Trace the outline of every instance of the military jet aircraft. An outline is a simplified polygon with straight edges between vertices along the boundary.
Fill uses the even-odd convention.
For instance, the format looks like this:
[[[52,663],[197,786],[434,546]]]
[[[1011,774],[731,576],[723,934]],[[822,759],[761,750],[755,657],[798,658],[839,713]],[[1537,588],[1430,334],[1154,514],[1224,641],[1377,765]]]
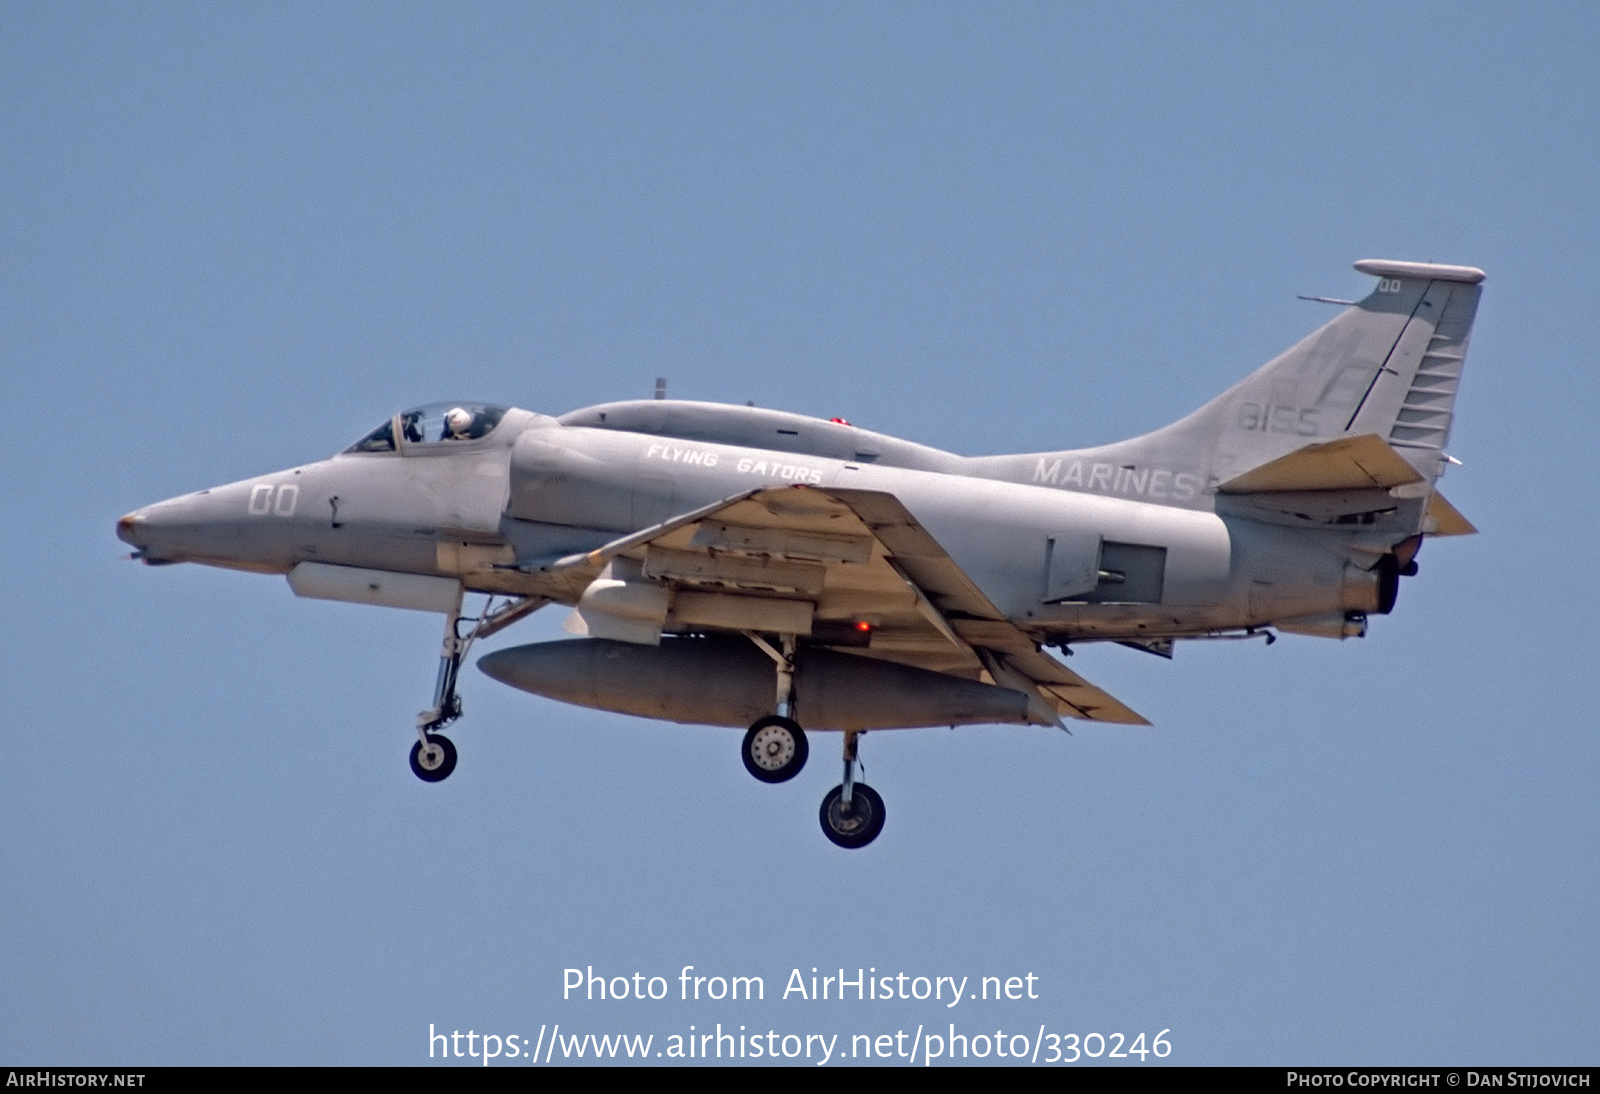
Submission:
[[[1425,537],[1475,530],[1436,490],[1483,271],[1468,267],[1364,259],[1355,268],[1378,279],[1372,293],[1305,338],[1181,421],[1132,440],[1088,449],[967,458],[849,425],[747,406],[656,399],[603,404],[555,416],[482,403],[441,403],[395,414],[335,457],[151,505],[120,518],[116,531],[148,565],[191,562],[285,576],[296,595],[437,612],[445,618],[433,706],[419,716],[410,767],[424,781],[444,780],[457,764],[457,748],[439,731],[461,715],[457,675],[470,646],[553,602],[570,607],[569,639],[504,648],[478,661],[488,676],[532,693],[608,711],[679,722],[744,727],[743,765],[770,784],[793,778],[808,759],[808,731],[840,731],[844,778],[821,803],[821,828],[836,845],[861,848],[882,831],[885,803],[858,775],[858,737],[870,730],[982,723],[1060,726],[1063,718],[1148,724],[1047,651],[1111,640],[1169,657],[1176,641],[1295,633],[1341,639],[1364,635],[1371,615],[1388,613]],[[463,613],[467,593],[488,597],[475,616]]]

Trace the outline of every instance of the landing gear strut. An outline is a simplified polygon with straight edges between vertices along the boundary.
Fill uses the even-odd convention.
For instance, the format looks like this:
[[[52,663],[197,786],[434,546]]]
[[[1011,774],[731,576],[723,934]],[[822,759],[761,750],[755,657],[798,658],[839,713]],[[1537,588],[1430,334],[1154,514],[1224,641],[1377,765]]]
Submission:
[[[475,640],[495,633],[547,603],[542,597],[523,597],[492,610],[494,596],[485,601],[483,614],[477,618],[464,618],[461,613],[465,588],[459,586],[453,606],[447,614],[432,708],[417,715],[417,741],[410,752],[410,767],[419,779],[436,783],[448,777],[456,767],[458,754],[453,742],[438,731],[462,717],[462,704],[456,688],[461,663]],[[470,623],[472,627],[462,634],[462,623]]]
[[[771,783],[785,782],[798,774],[807,759],[808,745],[803,731],[794,718],[793,688],[795,669],[796,636],[780,635],[781,650],[756,633],[746,631],[746,636],[775,662],[777,669],[776,714],[761,718],[751,725],[743,741],[742,757],[747,770],[760,781]],[[879,793],[858,780],[857,744],[860,730],[844,731],[843,760],[843,782],[824,798],[820,811],[821,828],[828,839],[840,847],[859,848],[871,843],[883,829],[886,808]]]
[[[758,780],[769,783],[785,782],[798,774],[807,760],[809,748],[805,733],[794,717],[793,687],[796,641],[793,635],[781,636],[781,652],[759,635],[749,633],[748,638],[774,660],[777,669],[776,714],[759,719],[749,727],[742,746],[741,753],[745,768]]]
[[[867,784],[856,781],[858,731],[846,730],[844,736],[844,778],[842,784],[830,791],[823,801],[820,811],[820,821],[825,836],[836,845],[846,848],[861,848],[872,842],[882,830],[885,818],[885,806],[881,796]]]

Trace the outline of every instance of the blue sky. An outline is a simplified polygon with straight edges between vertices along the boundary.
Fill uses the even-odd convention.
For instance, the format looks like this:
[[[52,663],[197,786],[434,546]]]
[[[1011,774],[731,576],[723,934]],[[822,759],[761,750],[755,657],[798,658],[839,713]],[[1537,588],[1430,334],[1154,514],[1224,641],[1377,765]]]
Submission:
[[[1600,907],[1594,432],[1600,18],[1589,4],[1339,5],[11,5],[0,14],[0,354],[13,411],[6,444],[7,764],[0,776],[0,1060],[17,1063],[427,1063],[428,1026],[534,1038],[540,1028],[667,1035],[716,1025],[842,1035],[933,1029],[1170,1034],[1174,1063],[1593,1063],[1600,1054]],[[438,634],[427,616],[295,599],[281,580],[193,567],[147,570],[121,559],[116,516],[153,500],[326,456],[400,407],[446,398],[492,399],[551,413],[652,391],[816,413],[972,455],[1085,445],[1131,436],[1183,415],[1330,316],[1294,294],[1360,294],[1363,256],[1473,264],[1489,271],[1442,487],[1482,534],[1427,545],[1395,611],[1360,641],[1190,644],[1170,664],[1123,648],[1083,650],[1073,666],[1157,723],[1155,730],[979,728],[872,734],[862,753],[890,814],[879,842],[851,855],[821,839],[816,804],[837,778],[826,738],[795,782],[768,788],[743,773],[730,730],[671,726],[563,707],[467,674],[460,768],[446,784],[421,786],[404,764],[414,715],[430,696]],[[779,1000],[792,968],[920,975],[1038,975],[1040,999],[967,1005]],[[764,976],[768,1000],[750,1004],[563,1001],[563,968]],[[495,639],[490,648],[560,635],[555,609]]]

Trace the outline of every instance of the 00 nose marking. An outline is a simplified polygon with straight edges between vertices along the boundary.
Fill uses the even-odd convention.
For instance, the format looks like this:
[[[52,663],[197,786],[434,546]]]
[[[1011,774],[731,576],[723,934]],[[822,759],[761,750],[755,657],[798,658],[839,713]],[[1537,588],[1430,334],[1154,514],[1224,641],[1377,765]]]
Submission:
[[[280,486],[269,484],[259,484],[252,488],[249,497],[247,510],[249,514],[260,516],[271,514],[282,517],[293,517],[297,505],[299,490],[298,484],[284,484]]]

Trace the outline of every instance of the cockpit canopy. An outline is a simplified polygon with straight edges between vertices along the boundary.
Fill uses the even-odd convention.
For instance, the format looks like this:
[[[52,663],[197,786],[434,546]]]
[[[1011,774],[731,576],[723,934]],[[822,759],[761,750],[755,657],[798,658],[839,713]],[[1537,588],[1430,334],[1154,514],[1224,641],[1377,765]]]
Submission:
[[[438,402],[399,413],[344,451],[350,453],[407,451],[444,443],[459,443],[481,439],[493,431],[507,412],[507,407],[475,402]]]

